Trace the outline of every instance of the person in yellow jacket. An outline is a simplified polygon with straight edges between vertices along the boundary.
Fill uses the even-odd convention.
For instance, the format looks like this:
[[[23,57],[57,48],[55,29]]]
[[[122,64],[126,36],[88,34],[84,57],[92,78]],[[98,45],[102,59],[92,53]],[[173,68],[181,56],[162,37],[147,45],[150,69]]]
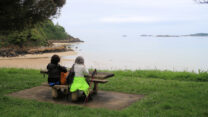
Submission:
[[[89,95],[89,86],[84,76],[85,75],[89,74],[89,72],[87,68],[85,67],[84,62],[84,58],[80,56],[78,56],[75,60],[74,69],[75,75],[72,83],[70,89],[71,94],[72,92],[72,101],[76,101],[77,99],[76,100],[77,96],[78,96],[82,93],[86,94],[85,95],[85,97]]]

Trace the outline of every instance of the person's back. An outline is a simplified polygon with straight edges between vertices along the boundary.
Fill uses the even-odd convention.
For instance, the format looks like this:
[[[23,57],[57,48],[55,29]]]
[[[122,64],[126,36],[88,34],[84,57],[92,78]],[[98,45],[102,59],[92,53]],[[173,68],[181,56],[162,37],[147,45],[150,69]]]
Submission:
[[[85,65],[81,64],[75,64],[74,67],[75,77],[84,77],[85,74],[89,74],[88,69],[86,69]]]
[[[67,72],[67,69],[64,67],[58,64],[60,60],[59,56],[57,55],[53,55],[51,59],[51,64],[50,62],[47,66],[48,74],[48,81],[49,85],[54,86],[52,85],[59,84],[60,84],[60,80],[61,72]]]

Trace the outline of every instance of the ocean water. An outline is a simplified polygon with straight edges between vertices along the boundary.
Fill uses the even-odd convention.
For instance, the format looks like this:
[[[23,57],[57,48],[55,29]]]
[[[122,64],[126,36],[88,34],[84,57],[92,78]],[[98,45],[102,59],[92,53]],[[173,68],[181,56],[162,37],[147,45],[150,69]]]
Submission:
[[[207,55],[208,48],[207,43],[208,45],[208,37],[141,37],[138,35],[134,36],[128,35],[126,36],[102,37],[88,37],[84,38],[85,42],[83,43],[76,43],[70,46],[78,53],[76,56],[65,56],[64,59],[74,59],[78,56],[83,56],[85,59],[85,63],[88,68],[105,69],[111,70],[126,69],[136,70],[137,69],[157,69],[161,70],[184,71],[199,71],[197,70],[208,71],[208,53]],[[72,63],[64,63],[68,65],[73,64]]]

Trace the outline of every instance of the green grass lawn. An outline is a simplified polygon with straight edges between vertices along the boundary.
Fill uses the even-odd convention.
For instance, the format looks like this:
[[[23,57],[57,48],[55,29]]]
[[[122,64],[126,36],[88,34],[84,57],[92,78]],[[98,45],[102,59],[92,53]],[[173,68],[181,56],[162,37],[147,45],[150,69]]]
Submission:
[[[142,94],[146,96],[143,99],[133,104],[127,108],[119,111],[103,109],[97,109],[78,106],[66,106],[58,104],[55,104],[40,102],[33,100],[19,99],[12,97],[6,96],[6,94],[29,88],[40,85],[48,79],[39,74],[39,70],[20,69],[0,68],[0,117],[115,117],[128,117],[172,117],[208,117],[208,82],[206,82],[208,79],[208,75],[206,72],[198,73],[200,74],[185,72],[175,72],[167,71],[149,70],[127,71],[110,71],[115,73],[115,77],[110,79],[109,78],[109,82],[99,87],[101,90],[114,91],[136,94]]]

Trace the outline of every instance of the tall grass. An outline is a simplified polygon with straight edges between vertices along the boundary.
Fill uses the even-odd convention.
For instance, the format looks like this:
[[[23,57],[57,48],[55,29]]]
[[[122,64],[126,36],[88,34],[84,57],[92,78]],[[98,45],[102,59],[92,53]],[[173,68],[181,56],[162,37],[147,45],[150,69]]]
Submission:
[[[115,71],[113,72],[117,75],[120,75],[124,77],[127,76],[146,78],[156,78],[168,80],[175,80],[192,81],[208,81],[208,72],[200,71],[199,72],[199,73],[183,71],[183,72],[176,71],[178,72],[165,70],[164,71],[160,70],[134,70],[136,71],[127,70],[123,71],[121,70],[119,71]]]

